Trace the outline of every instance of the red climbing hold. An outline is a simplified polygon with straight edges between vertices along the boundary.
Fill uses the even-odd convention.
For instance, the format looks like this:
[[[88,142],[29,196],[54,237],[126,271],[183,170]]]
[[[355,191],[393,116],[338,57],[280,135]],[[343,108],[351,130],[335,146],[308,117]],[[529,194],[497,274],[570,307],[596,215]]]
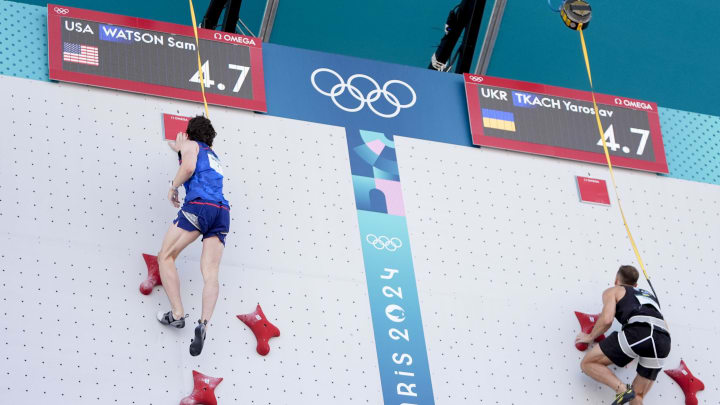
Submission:
[[[594,326],[600,314],[591,315],[575,311],[575,314],[579,322],[581,327],[581,331],[586,334],[591,333]],[[575,345],[578,350],[584,351],[588,348],[588,344],[584,343],[576,343]],[[604,334],[599,336],[595,340],[595,342],[600,342],[605,338]]]
[[[140,292],[145,295],[149,295],[154,287],[158,285],[162,285],[159,273],[159,268],[156,256],[145,254],[142,255],[146,263],[148,271],[147,279],[140,284]]]
[[[191,394],[181,400],[180,405],[217,405],[217,400],[214,391],[218,384],[219,385],[223,378],[216,378],[207,376],[194,370],[193,369],[194,388]]]
[[[703,382],[693,375],[687,367],[682,359],[678,368],[671,370],[664,370],[665,373],[678,383],[685,395],[686,401],[685,400],[686,405],[698,405],[698,400],[696,396],[697,392],[705,389]]]
[[[237,318],[244,322],[253,332],[257,341],[257,352],[261,355],[265,356],[269,353],[270,347],[268,342],[271,337],[280,337],[280,330],[268,321],[263,312],[259,304],[258,303],[256,310],[252,313],[241,315],[237,315]]]

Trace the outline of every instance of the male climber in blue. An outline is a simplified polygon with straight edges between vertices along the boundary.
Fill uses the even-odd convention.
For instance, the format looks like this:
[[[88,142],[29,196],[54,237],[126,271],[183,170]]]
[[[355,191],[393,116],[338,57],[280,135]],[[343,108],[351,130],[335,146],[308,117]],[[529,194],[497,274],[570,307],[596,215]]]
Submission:
[[[185,134],[178,134],[176,141],[170,143],[170,147],[180,155],[180,166],[170,185],[168,199],[176,208],[180,208],[177,189],[183,184],[186,193],[184,202],[176,218],[165,235],[158,257],[159,271],[162,283],[171,305],[171,311],[158,313],[158,320],[163,324],[182,329],[185,325],[184,309],[181,301],[179,277],[175,265],[175,260],[181,251],[201,235],[203,245],[200,264],[204,285],[202,295],[202,313],[194,332],[194,336],[189,349],[191,355],[196,356],[201,353],[205,339],[208,323],[213,313],[219,293],[218,272],[230,221],[229,204],[223,195],[223,172],[217,154],[211,149],[216,133],[209,119],[202,116],[197,116],[189,121]]]
[[[670,352],[671,340],[667,325],[660,311],[659,304],[655,296],[647,291],[637,288],[638,272],[633,266],[624,265],[619,268],[615,280],[615,285],[602,293],[603,309],[590,334],[579,333],[575,343],[590,343],[609,329],[615,317],[622,326],[622,330],[611,334],[588,352],[581,362],[581,368],[588,376],[610,387],[617,392],[613,405],[628,403],[632,405],[642,405],[645,397],[663,366],[665,360]],[[623,384],[608,367],[611,363],[623,367],[638,357],[637,374],[631,386]]]

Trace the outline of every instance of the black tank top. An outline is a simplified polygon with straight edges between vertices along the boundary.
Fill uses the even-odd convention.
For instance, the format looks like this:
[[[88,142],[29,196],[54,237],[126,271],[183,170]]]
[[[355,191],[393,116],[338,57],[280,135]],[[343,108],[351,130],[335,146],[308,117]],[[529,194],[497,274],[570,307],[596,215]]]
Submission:
[[[616,312],[615,317],[624,327],[631,317],[641,315],[664,319],[659,309],[659,304],[655,296],[651,293],[645,290],[628,286],[623,286],[626,292],[624,297],[616,303]]]

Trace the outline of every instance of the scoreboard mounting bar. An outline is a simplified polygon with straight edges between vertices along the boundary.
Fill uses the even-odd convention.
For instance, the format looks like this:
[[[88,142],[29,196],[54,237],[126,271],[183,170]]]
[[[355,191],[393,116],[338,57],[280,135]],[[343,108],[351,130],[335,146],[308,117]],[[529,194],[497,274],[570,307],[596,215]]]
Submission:
[[[473,143],[479,145],[600,164],[607,164],[597,126],[591,93],[582,91],[493,77],[465,74],[465,86]],[[595,94],[608,149],[614,166],[668,174],[668,171],[656,103],[600,94]]]
[[[192,27],[50,4],[48,4],[48,44],[50,79],[77,83],[198,102],[202,102],[195,39]],[[257,38],[203,29],[198,29],[207,103],[231,107],[266,112],[261,40]]]

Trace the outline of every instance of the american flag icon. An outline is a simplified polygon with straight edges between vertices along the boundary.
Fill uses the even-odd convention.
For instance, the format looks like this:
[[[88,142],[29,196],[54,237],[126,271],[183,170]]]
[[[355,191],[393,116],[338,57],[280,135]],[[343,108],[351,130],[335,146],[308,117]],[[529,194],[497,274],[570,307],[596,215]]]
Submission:
[[[63,60],[70,62],[84,64],[88,65],[99,66],[99,55],[97,47],[64,42],[63,53]]]

